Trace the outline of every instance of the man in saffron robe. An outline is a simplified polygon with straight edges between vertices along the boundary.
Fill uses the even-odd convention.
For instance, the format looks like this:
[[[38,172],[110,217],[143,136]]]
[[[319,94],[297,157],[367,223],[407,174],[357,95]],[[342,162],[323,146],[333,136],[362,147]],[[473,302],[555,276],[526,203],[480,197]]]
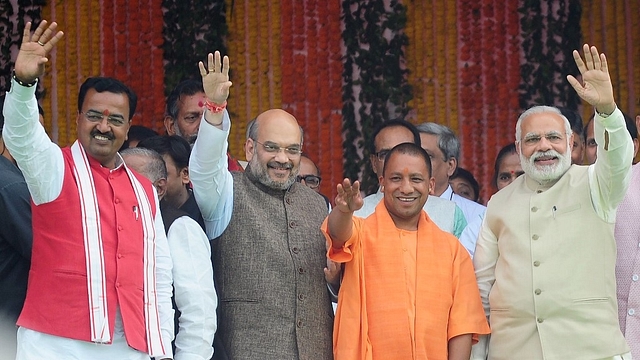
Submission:
[[[352,216],[363,204],[358,181],[352,183],[347,179],[337,186],[337,195],[334,208],[322,226],[331,246],[327,254],[331,260],[346,263],[334,327],[334,359],[469,359],[472,343],[478,334],[488,334],[489,330],[482,307],[469,254],[454,236],[439,229],[422,209],[435,182],[432,176],[429,156],[421,147],[412,143],[403,143],[395,147],[388,153],[380,181],[384,198],[373,214],[364,219]]]

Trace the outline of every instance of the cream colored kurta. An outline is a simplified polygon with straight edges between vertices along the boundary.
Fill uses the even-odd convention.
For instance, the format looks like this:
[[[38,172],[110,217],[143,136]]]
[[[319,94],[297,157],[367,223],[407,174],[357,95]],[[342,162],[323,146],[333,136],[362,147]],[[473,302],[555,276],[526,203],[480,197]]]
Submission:
[[[613,234],[616,207],[624,195],[629,182],[632,153],[632,142],[626,130],[621,112],[617,110],[605,120],[597,116],[595,124],[596,141],[599,145],[597,163],[589,167],[573,165],[556,183],[543,185],[539,184],[526,175],[518,178],[510,185],[493,196],[489,203],[474,257],[476,275],[485,310],[489,314],[492,333],[489,348],[489,360],[512,359],[602,359],[630,351],[618,326],[615,280],[616,249]],[[609,145],[606,151],[603,145],[605,128],[609,135]]]

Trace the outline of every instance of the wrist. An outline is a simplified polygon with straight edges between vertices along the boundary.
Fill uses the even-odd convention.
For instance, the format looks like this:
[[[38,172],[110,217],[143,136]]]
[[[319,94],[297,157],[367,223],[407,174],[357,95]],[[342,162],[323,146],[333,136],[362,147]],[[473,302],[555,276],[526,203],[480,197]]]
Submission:
[[[37,83],[37,78],[30,80],[24,80],[18,77],[16,74],[15,70],[13,70],[12,75],[13,80],[18,84],[21,86],[26,87],[32,87],[36,85]]]
[[[605,118],[609,116],[615,111],[617,107],[615,103],[610,104],[598,106],[595,109],[596,112],[600,117]]]
[[[227,102],[226,100],[221,104],[216,103],[212,101],[211,101],[207,98],[205,103],[204,105],[206,109],[210,112],[214,114],[220,113],[225,110],[227,106]]]

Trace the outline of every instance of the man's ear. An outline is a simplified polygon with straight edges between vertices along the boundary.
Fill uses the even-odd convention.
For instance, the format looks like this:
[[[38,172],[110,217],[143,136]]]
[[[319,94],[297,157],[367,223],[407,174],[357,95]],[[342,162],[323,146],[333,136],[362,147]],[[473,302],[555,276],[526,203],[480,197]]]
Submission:
[[[383,181],[384,177],[383,176],[379,176],[378,178],[380,186],[380,190],[383,194],[384,192],[384,188]]]
[[[186,185],[190,183],[190,180],[188,167],[184,167],[179,171],[179,175],[181,179],[182,183]]]
[[[164,119],[164,124],[166,132],[169,135],[173,135],[177,134],[175,132],[174,125],[175,121],[171,116],[167,115]]]
[[[161,178],[161,179],[155,181],[154,184],[158,194],[158,198],[161,199],[165,195],[167,186],[167,181],[165,178]]]
[[[448,177],[451,177],[455,171],[457,167],[457,161],[455,158],[451,157],[447,162],[448,167],[447,171]]]
[[[435,192],[435,177],[430,177],[429,182],[429,195],[435,195],[434,190]]]
[[[252,159],[255,153],[255,144],[253,140],[254,139],[248,138],[247,139],[245,143],[245,157],[247,161],[247,162],[251,162]]]
[[[370,154],[369,156],[372,169],[376,175],[377,174],[379,173],[377,167],[378,169],[378,164],[377,155],[373,154]],[[381,179],[378,180],[381,181]]]
[[[515,145],[515,149],[517,154],[520,155],[521,150],[520,147],[520,143],[519,141],[515,141],[514,143]],[[585,146],[586,148],[586,144],[585,142]]]
[[[634,154],[634,158],[635,158],[638,152],[639,146],[639,141],[636,137],[635,139],[633,139]]]

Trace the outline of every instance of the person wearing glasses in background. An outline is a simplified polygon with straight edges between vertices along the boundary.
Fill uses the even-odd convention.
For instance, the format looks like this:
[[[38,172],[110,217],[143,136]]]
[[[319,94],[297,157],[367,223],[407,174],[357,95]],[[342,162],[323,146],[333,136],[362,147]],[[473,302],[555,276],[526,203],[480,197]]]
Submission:
[[[244,172],[230,172],[227,167],[226,154],[231,123],[225,106],[231,84],[229,80],[229,58],[209,53],[206,70],[203,62],[199,64],[206,97],[205,109],[190,159],[189,169],[195,196],[203,216],[212,247],[215,282],[219,298],[218,328],[214,356],[218,358],[239,359],[331,359],[333,315],[323,269],[326,265],[325,239],[320,229],[327,212],[326,202],[312,190],[296,181],[300,165],[303,142],[302,132],[295,117],[280,108],[262,112],[249,127],[245,148],[245,154],[248,164]]]

